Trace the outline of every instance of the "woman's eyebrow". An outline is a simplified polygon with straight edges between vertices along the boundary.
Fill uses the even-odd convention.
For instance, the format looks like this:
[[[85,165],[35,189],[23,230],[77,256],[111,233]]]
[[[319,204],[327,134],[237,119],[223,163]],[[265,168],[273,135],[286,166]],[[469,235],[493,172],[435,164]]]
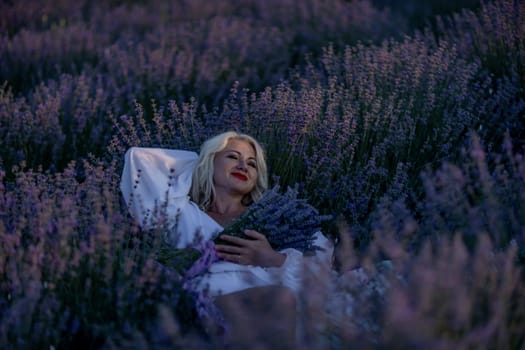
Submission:
[[[227,149],[224,151],[229,152],[233,152],[239,155],[242,155],[242,153],[236,150],[232,149]],[[255,156],[251,156],[246,159],[251,159],[256,160],[256,157]]]

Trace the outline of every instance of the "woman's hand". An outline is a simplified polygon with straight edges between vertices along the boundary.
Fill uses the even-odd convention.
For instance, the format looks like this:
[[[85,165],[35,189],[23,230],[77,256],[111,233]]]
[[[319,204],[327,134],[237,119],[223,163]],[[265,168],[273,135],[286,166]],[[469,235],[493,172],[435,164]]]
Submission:
[[[221,235],[220,238],[234,245],[227,245],[217,244],[216,247],[217,255],[224,260],[244,265],[252,265],[264,267],[278,267],[282,265],[286,259],[286,255],[275,251],[270,245],[268,241],[264,235],[254,230],[244,230],[244,234],[251,238],[247,239],[228,235]]]

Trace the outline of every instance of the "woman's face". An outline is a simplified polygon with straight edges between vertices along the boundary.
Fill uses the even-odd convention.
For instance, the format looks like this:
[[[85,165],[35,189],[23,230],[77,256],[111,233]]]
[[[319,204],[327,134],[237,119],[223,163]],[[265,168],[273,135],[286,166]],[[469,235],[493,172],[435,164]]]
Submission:
[[[231,139],[224,150],[216,153],[214,160],[214,174],[213,179],[216,190],[224,190],[238,194],[244,195],[250,193],[256,185],[258,175],[256,157],[254,149],[248,142],[237,139]]]

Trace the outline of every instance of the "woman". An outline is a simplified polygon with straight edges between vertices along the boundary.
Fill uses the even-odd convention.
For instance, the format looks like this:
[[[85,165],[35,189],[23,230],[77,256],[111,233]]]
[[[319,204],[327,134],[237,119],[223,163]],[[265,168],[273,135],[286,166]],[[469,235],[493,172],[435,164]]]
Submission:
[[[258,199],[267,188],[267,169],[263,149],[256,140],[247,135],[229,131],[218,135],[203,143],[199,157],[193,152],[152,148],[131,148],[126,154],[121,189],[132,214],[143,227],[153,227],[166,219],[170,230],[167,239],[177,247],[188,247],[202,240],[212,240],[229,224],[243,213],[249,205]],[[299,291],[303,258],[302,253],[294,249],[274,251],[263,234],[249,229],[244,232],[250,239],[224,235],[220,237],[233,245],[216,245],[216,252],[221,260],[213,264],[208,271],[192,280],[193,288],[206,289],[223,311],[235,330],[237,321],[242,326],[247,316],[239,314],[238,301],[245,301],[242,308],[257,304],[258,312],[283,309],[279,304],[286,304],[292,311],[289,318],[281,318],[288,326],[295,325],[295,293]],[[333,249],[332,245],[321,233],[317,233],[315,245],[325,248],[318,258],[329,263]],[[261,300],[272,300],[271,304],[261,307]],[[290,332],[289,328],[281,331]]]

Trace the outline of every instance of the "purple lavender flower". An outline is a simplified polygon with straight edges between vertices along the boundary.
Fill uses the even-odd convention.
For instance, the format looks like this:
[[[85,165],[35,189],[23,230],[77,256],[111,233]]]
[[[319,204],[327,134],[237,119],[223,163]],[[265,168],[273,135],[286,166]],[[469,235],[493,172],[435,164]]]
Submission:
[[[314,246],[314,233],[321,231],[321,222],[330,218],[329,216],[323,216],[312,206],[308,204],[306,200],[297,198],[297,190],[289,187],[287,191],[283,194],[278,193],[279,187],[275,187],[265,192],[260,200],[253,204],[235,221],[230,226],[226,227],[222,234],[232,235],[247,238],[242,231],[245,229],[253,229],[265,235],[272,247],[277,250],[281,250],[289,248],[293,248],[305,253],[314,253],[319,247]],[[216,237],[215,243],[228,244],[228,243]]]

